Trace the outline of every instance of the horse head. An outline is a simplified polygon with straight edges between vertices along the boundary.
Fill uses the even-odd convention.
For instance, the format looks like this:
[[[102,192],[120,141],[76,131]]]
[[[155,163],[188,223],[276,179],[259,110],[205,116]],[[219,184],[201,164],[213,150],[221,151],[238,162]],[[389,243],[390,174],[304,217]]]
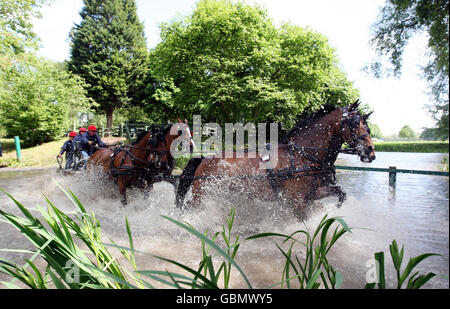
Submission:
[[[163,129],[157,128],[152,131],[152,137],[150,142],[151,146],[151,150],[149,154],[148,161],[150,162],[154,162],[158,172],[163,173],[173,169],[175,162],[170,150],[171,144],[175,139],[180,137],[190,141],[190,147],[191,153],[195,146],[193,142],[191,133],[188,126],[187,121],[183,122],[179,120],[178,123],[171,124],[167,126]],[[173,134],[174,131],[177,134]]]
[[[370,134],[370,130],[367,124],[367,120],[371,113],[364,115],[361,114],[358,109],[359,105],[359,100],[354,103],[342,109],[341,132],[343,140],[348,144],[353,154],[357,154],[360,158],[362,162],[369,163],[375,160],[374,146]]]

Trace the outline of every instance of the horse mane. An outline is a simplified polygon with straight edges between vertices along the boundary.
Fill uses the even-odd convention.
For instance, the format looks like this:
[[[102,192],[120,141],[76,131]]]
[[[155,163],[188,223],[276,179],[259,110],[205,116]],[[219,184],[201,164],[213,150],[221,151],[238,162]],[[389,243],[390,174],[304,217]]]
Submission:
[[[135,145],[139,143],[149,132],[150,131],[144,131],[140,133],[137,138],[136,141],[133,142],[132,145]]]
[[[310,114],[304,118],[300,117],[300,118],[294,126],[281,138],[280,142],[287,143],[291,137],[292,137],[297,134],[304,129],[313,125],[316,123],[325,116],[338,109],[338,108],[340,108],[330,104],[325,104],[321,109],[314,113]]]
[[[166,126],[162,131],[162,132],[164,135],[165,136],[166,136],[168,132],[169,132],[173,125],[174,124],[170,124]]]

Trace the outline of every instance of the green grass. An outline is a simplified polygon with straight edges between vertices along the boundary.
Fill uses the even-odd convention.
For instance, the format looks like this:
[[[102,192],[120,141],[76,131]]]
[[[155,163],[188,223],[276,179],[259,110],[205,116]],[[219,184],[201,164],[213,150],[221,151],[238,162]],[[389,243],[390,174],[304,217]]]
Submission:
[[[32,289],[66,288],[77,289],[98,288],[105,289],[154,288],[156,282],[172,288],[210,289],[228,288],[232,269],[237,270],[249,289],[253,287],[250,280],[236,260],[240,246],[239,236],[234,236],[232,230],[235,217],[235,209],[231,210],[221,231],[208,238],[208,232],[201,233],[188,223],[163,216],[168,222],[183,229],[200,240],[202,256],[197,269],[191,268],[175,260],[135,250],[131,230],[126,217],[125,222],[129,242],[128,247],[117,246],[111,239],[112,244],[103,243],[100,223],[93,212],[89,214],[75,195],[61,188],[79,211],[69,216],[47,199],[47,209],[38,206],[37,210],[42,219],[32,214],[29,209],[5,192],[24,216],[19,216],[0,210],[1,222],[11,224],[36,248],[32,250],[17,250],[1,249],[0,251],[28,253],[34,255],[20,266],[0,258],[0,271],[10,276],[13,280],[1,282],[8,288],[20,288],[14,281],[18,281]],[[284,287],[289,288],[297,287],[307,289],[315,289],[319,288],[332,289],[340,287],[346,274],[336,270],[328,258],[330,250],[339,239],[351,230],[342,218],[329,218],[325,216],[314,230],[300,229],[289,235],[274,233],[262,233],[247,238],[247,240],[269,237],[282,238],[282,244],[275,244],[282,254],[280,258],[285,260],[281,281],[272,284],[266,288]],[[436,254],[424,254],[410,259],[407,265],[402,269],[404,249],[399,250],[395,239],[389,247],[397,278],[397,288],[419,288],[434,277],[434,273],[422,274],[413,271],[418,264]],[[164,270],[138,270],[135,258],[135,253],[141,253],[164,261],[176,266],[183,273],[171,272]],[[378,288],[386,288],[384,260],[384,252],[377,252],[374,257],[378,263]],[[113,256],[108,247],[116,248],[129,264],[127,268],[118,263],[118,256]],[[34,261],[39,255],[46,263],[44,269],[39,269]],[[295,254],[294,246],[302,246],[306,254],[304,258]],[[365,288],[376,288],[376,283],[368,283]],[[217,242],[219,235],[225,243],[224,247]]]
[[[449,141],[443,142],[416,141],[409,142],[405,142],[375,142],[374,144],[376,152],[405,152],[428,153],[449,153]]]
[[[0,138],[0,143],[2,143],[3,157],[0,157],[0,168],[5,167],[15,168],[36,167],[36,168],[58,166],[56,159],[56,157],[64,143],[69,138],[65,137],[64,138],[51,142],[36,146],[21,149],[22,160],[17,161],[16,151],[15,150],[14,139],[10,139]],[[103,141],[108,144],[112,144],[120,142],[120,138],[103,138]]]
[[[21,151],[22,158],[21,161],[17,161],[15,147],[13,139],[0,139],[1,144],[2,142],[3,153],[3,157],[0,157],[0,167],[12,167],[16,168],[29,167],[44,167],[57,166],[56,157],[67,138],[65,138],[60,140],[48,143],[43,144],[38,146],[26,148],[22,148]]]

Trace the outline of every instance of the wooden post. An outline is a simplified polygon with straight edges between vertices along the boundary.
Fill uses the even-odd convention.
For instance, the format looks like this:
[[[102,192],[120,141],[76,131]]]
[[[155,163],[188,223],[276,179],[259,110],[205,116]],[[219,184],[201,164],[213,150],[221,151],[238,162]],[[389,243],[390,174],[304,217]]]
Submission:
[[[129,126],[129,125],[128,121],[125,125],[125,134],[126,132],[128,142],[131,143],[131,134]]]
[[[397,175],[396,169],[397,171],[396,167],[389,166],[389,185],[390,189],[394,190],[396,186],[396,173]]]

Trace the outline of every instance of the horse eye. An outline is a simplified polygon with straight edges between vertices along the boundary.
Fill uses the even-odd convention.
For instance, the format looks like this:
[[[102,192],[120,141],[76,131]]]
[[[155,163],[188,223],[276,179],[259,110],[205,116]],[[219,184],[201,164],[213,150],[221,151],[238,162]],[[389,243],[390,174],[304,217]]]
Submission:
[[[178,130],[178,136],[181,136],[182,134],[182,130]]]

